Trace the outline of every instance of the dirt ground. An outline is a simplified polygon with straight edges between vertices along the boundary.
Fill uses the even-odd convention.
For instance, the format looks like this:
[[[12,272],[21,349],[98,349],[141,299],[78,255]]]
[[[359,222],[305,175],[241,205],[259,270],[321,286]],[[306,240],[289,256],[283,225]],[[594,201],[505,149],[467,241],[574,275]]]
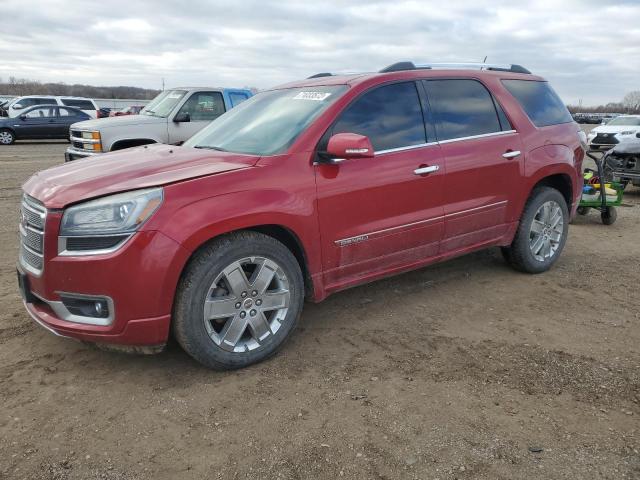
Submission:
[[[33,323],[23,309],[16,287],[17,229],[20,185],[35,171],[60,163],[67,144],[31,142],[0,148],[0,479],[213,479],[217,478],[304,479],[415,479],[640,479],[640,189],[630,188],[616,224],[606,227],[594,213],[574,221],[563,257],[552,271],[535,277],[517,273],[504,264],[496,248],[341,293],[318,305],[306,304],[300,328],[279,355],[269,361],[241,371],[218,373],[202,368],[174,345],[158,356],[134,356],[94,350],[74,341],[55,337]]]

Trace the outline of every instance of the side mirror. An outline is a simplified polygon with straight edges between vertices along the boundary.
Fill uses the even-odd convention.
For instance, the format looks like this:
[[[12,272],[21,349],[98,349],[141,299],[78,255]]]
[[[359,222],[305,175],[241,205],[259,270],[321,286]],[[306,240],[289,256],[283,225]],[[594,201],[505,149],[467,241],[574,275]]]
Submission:
[[[362,135],[351,133],[340,133],[332,136],[329,140],[326,153],[327,163],[336,164],[348,159],[369,158],[374,158],[374,151],[371,143],[368,137]]]
[[[12,108],[15,110],[19,110],[25,108],[19,103],[15,103],[17,104],[12,105]]]
[[[181,112],[176,115],[173,120],[176,123],[190,122],[190,114],[186,112]]]
[[[636,132],[636,137],[639,138],[640,138],[640,132],[638,132],[637,134]]]

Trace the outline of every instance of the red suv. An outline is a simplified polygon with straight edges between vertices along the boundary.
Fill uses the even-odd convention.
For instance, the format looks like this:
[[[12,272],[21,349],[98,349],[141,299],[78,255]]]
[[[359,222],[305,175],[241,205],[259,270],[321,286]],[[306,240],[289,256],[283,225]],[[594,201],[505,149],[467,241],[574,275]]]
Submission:
[[[317,302],[336,291],[488,247],[501,246],[506,260],[518,270],[535,274],[549,269],[561,254],[581,190],[581,168],[584,152],[576,124],[548,83],[519,66],[482,66],[418,65],[403,61],[378,73],[343,76],[324,74],[262,92],[224,114],[181,146],[149,145],[102,155],[97,158],[63,165],[35,174],[23,186],[19,280],[26,308],[34,320],[55,334],[93,342],[134,346],[150,352],[164,346],[171,331],[188,354],[211,368],[238,368],[267,358],[281,346],[297,324],[305,298]]]

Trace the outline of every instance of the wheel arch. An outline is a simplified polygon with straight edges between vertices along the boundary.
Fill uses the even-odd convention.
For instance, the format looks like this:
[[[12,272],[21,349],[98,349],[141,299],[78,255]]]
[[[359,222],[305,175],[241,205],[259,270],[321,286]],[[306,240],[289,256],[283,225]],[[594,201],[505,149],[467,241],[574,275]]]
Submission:
[[[538,187],[543,186],[547,186],[558,190],[564,197],[567,203],[567,207],[571,212],[574,200],[573,183],[571,177],[565,173],[556,173],[544,177],[537,181],[533,186],[529,195]]]
[[[217,234],[212,237],[207,239],[196,246],[183,266],[180,276],[181,279],[191,259],[197,252],[204,248],[212,242],[224,236],[231,235],[235,233],[250,231],[260,233],[273,238],[283,244],[293,254],[301,269],[304,281],[305,297],[312,299],[316,297],[316,289],[310,272],[307,253],[299,236],[290,228],[281,224],[256,224],[230,230]]]

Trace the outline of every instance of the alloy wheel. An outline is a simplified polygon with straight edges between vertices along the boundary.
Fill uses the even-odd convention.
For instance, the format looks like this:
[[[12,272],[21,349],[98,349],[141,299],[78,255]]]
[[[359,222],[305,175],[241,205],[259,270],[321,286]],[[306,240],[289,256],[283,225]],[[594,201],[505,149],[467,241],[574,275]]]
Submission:
[[[274,334],[278,331],[287,314],[291,302],[288,279],[283,270],[275,261],[264,257],[248,257],[233,262],[223,269],[211,285],[205,299],[203,313],[204,326],[210,338],[222,349],[233,352],[244,352],[257,349]]]
[[[0,144],[8,145],[12,143],[13,141],[13,136],[10,132],[6,131],[1,131],[0,134]]]
[[[543,203],[537,211],[533,219],[530,230],[529,241],[529,245],[532,253],[535,259],[542,262],[553,257],[560,246],[562,238],[564,234],[564,218],[562,209],[556,201],[551,200]]]

